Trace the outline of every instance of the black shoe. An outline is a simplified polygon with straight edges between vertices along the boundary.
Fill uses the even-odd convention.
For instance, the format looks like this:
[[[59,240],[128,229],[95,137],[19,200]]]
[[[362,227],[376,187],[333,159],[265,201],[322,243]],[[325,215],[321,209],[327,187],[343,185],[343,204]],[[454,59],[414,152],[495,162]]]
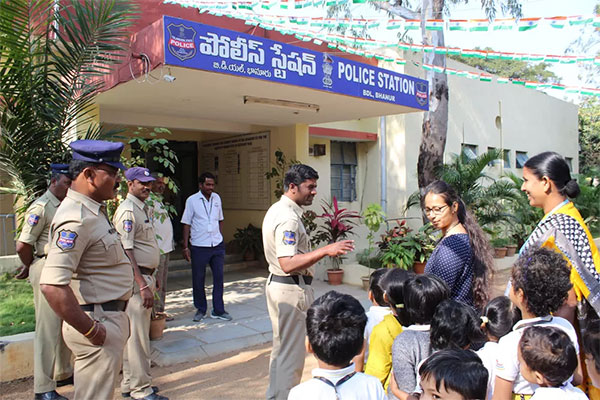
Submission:
[[[73,376],[71,376],[67,378],[62,380],[56,381],[56,386],[59,387],[70,385],[72,385],[74,384],[74,380]]]
[[[67,398],[61,395],[54,390],[49,392],[41,393],[36,393],[34,396],[34,400],[68,400]]]
[[[122,392],[121,395],[124,398],[129,398],[131,397],[130,392]],[[153,393],[151,394],[155,394],[159,392],[159,388],[156,386],[152,386]],[[144,397],[145,398],[148,396]]]
[[[152,393],[152,394],[146,396],[140,399],[143,400],[169,400],[167,397],[163,396],[160,395],[156,393]]]

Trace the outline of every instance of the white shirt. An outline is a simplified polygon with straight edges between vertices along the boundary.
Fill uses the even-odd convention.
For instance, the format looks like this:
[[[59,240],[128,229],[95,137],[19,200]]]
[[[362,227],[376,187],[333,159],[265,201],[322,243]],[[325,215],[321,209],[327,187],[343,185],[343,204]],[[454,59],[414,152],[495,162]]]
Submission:
[[[182,223],[191,226],[191,243],[193,246],[206,247],[214,247],[218,245],[223,241],[223,237],[220,231],[219,222],[223,220],[222,202],[218,194],[213,192],[208,201],[200,191],[187,199],[184,211],[181,220]]]
[[[577,354],[579,354],[579,349],[576,332],[572,325],[567,320],[560,317],[550,317],[548,316],[522,320],[516,323],[511,332],[501,338],[498,344],[497,357],[495,369],[495,375],[508,381],[513,381],[513,393],[520,394],[532,394],[539,386],[531,383],[524,379],[520,373],[520,366],[517,355],[518,353],[518,345],[525,328],[531,326],[537,326],[556,327],[565,331],[571,339],[575,347]],[[568,381],[572,381],[572,376]]]
[[[391,309],[389,307],[375,306],[371,306],[369,310],[366,314],[368,319],[365,327],[364,336],[367,342],[366,347],[364,362],[366,364],[368,358],[369,346],[370,337],[374,327],[382,321],[385,316],[391,313]]]
[[[153,208],[153,213],[152,217],[158,244],[161,254],[166,254],[174,250],[173,235],[173,229],[172,222],[166,209],[163,203],[155,199],[151,201],[151,205]]]
[[[498,342],[487,341],[482,348],[476,351],[477,355],[479,356],[488,372],[488,379],[487,398],[491,400],[493,392],[495,381],[495,367],[497,356]]]
[[[387,396],[385,393],[380,381],[375,377],[358,372],[348,380],[336,388],[340,399],[345,400],[362,400],[366,399],[373,400],[387,400]],[[336,400],[335,389],[326,383],[314,378],[313,378],[292,388],[288,396],[288,400]],[[323,377],[335,384],[341,379],[354,371],[354,363],[345,368],[336,370],[330,370],[318,368],[312,370],[313,377],[318,376]]]
[[[538,387],[533,395],[530,400],[588,400],[588,398],[583,391],[575,387],[573,387],[571,383],[567,383],[562,386],[557,388],[543,387]]]

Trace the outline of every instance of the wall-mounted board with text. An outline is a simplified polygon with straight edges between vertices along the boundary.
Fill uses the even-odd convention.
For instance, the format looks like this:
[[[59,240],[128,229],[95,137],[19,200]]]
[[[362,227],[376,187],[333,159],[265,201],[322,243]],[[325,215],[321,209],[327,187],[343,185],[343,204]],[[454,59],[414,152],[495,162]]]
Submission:
[[[223,139],[207,141],[200,144],[200,159],[201,171],[210,171],[217,177],[217,184],[216,191],[221,197],[224,209],[267,210],[270,205],[270,182],[265,178],[265,173],[269,171],[269,132],[241,135]]]

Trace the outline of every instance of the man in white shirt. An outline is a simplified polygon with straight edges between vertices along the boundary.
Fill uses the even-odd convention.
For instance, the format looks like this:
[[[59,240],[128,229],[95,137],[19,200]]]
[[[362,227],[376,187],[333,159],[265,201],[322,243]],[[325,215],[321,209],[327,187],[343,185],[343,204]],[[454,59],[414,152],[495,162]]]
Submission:
[[[206,317],[207,305],[204,285],[206,264],[210,264],[213,277],[213,308],[209,317],[229,321],[233,318],[225,311],[223,299],[223,273],[225,250],[222,233],[222,224],[223,218],[222,203],[219,195],[214,193],[215,176],[208,172],[203,172],[199,178],[200,191],[187,199],[184,212],[181,219],[183,226],[183,255],[186,260],[192,263],[193,294],[194,302],[197,311],[193,319],[196,323]]]
[[[153,209],[153,223],[157,237],[158,246],[160,251],[160,259],[156,275],[156,279],[157,291],[161,302],[156,302],[154,307],[156,312],[164,312],[167,285],[168,265],[170,257],[170,252],[174,251],[173,232],[173,227],[168,211],[163,203],[163,197],[166,186],[165,178],[153,172],[152,175],[155,179],[152,184],[151,190],[154,195],[149,198]],[[172,320],[172,317],[167,317],[167,320]]]

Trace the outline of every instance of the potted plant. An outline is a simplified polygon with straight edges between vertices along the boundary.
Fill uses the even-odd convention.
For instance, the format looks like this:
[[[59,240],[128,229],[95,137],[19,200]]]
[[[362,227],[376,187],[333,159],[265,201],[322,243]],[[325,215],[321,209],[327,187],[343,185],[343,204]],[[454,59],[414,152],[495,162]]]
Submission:
[[[243,259],[246,261],[251,261],[256,259],[258,255],[262,254],[263,249],[262,234],[261,229],[256,227],[249,223],[248,226],[244,228],[237,228],[235,233],[233,241],[243,255]]]
[[[494,249],[494,258],[502,258],[506,256],[507,252],[507,248],[506,246],[508,242],[508,239],[501,237],[494,237],[490,242]]]
[[[159,294],[155,290],[154,295],[154,306],[151,313],[151,321],[149,335],[151,341],[159,340],[163,337],[163,333],[166,326],[166,322],[167,314],[163,312],[157,312],[156,307],[162,304]]]
[[[365,249],[357,254],[357,262],[362,265],[368,268],[372,271],[377,269],[382,268],[381,254],[377,250],[374,254],[372,249]],[[361,277],[363,288],[364,290],[368,291],[369,287],[370,279],[370,274]]]
[[[507,242],[508,242],[505,247],[507,248],[507,252],[506,255],[507,257],[511,257],[515,255],[516,253],[517,248],[517,244],[511,239],[508,239]]]
[[[323,213],[316,218],[322,219],[324,223],[317,232],[319,242],[324,241],[331,244],[341,240],[346,239],[349,235],[353,234],[353,230],[356,225],[355,219],[361,218],[357,212],[353,211],[349,211],[345,208],[339,208],[336,197],[334,196],[332,202],[324,201],[322,207]],[[343,270],[339,269],[342,262],[342,257],[331,257],[332,268],[327,270],[328,278],[328,282],[332,285],[337,285],[341,284],[343,277]]]
[[[378,203],[372,203],[367,206],[362,215],[364,223],[369,230],[367,238],[368,239],[369,247],[362,253],[357,256],[359,263],[366,266],[371,270],[378,268],[381,264],[379,261],[379,256],[374,257],[372,256],[375,234],[380,228],[385,221],[385,215],[381,207]],[[369,275],[361,277],[363,284],[363,288],[368,291],[370,276],[370,272]],[[374,267],[373,262],[377,262]]]
[[[397,226],[393,227],[380,236],[382,240],[378,243],[381,253],[381,259],[383,267],[388,268],[394,268],[398,267],[403,269],[407,269],[411,268],[414,262],[414,258],[416,253],[409,237],[411,230],[406,224],[406,220],[396,220]]]
[[[433,252],[437,242],[437,238],[434,234],[435,229],[431,223],[427,223],[418,230],[414,235],[414,240],[416,244],[416,251],[413,268],[414,272],[418,274],[424,273],[426,262]]]

